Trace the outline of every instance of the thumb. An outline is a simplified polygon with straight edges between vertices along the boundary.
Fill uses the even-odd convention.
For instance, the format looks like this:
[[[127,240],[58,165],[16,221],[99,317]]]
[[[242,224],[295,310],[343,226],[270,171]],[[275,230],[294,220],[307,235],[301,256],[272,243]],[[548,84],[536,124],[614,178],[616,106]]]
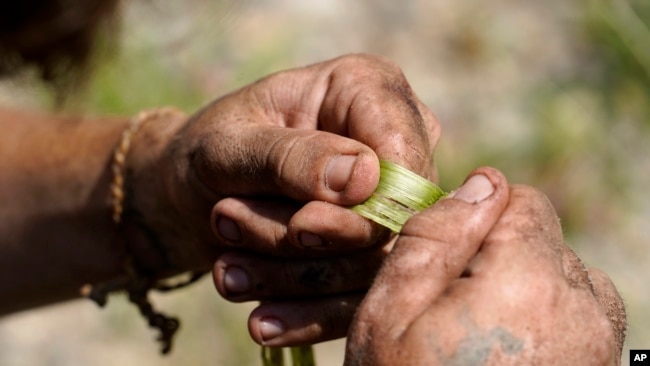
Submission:
[[[265,161],[269,170],[283,194],[299,200],[320,200],[342,205],[348,205],[361,202],[373,192],[379,180],[379,169],[378,158],[368,146],[352,139],[327,132],[269,127],[282,135],[262,151],[268,152]]]
[[[359,310],[352,333],[357,332],[353,339],[373,339],[373,343],[381,338],[394,340],[398,338],[419,315],[423,313],[448,286],[453,281],[460,278],[468,263],[474,258],[487,234],[503,212],[508,202],[509,192],[507,181],[498,170],[490,168],[479,168],[472,172],[460,188],[428,209],[410,219],[403,228],[393,250],[383,264],[375,281]]]
[[[240,195],[257,195],[261,194],[285,196],[300,201],[319,200],[341,205],[349,205],[358,203],[370,196],[376,187],[379,179],[379,164],[377,156],[368,146],[349,138],[322,131],[288,128],[256,124],[238,126],[238,133],[230,138],[236,142],[227,145],[239,147],[224,152],[213,147],[204,149],[209,152],[218,151],[218,154],[209,154],[208,159],[221,160],[219,169],[204,169],[207,182],[218,182],[219,186],[213,188]],[[233,172],[237,178],[224,181],[222,172]],[[209,167],[216,164],[204,164]]]

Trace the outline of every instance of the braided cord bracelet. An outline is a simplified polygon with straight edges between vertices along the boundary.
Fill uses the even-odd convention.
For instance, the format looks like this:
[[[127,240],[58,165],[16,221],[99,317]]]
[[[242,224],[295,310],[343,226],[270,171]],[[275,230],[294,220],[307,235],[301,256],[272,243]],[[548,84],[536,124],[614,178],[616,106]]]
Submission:
[[[126,190],[126,163],[132,141],[142,125],[152,120],[156,119],[183,115],[182,111],[169,107],[142,111],[132,118],[128,126],[122,133],[119,141],[113,152],[111,165],[112,177],[110,188],[110,197],[112,209],[112,220],[117,226],[120,233],[121,247],[125,257],[123,263],[125,275],[110,281],[94,285],[86,284],[81,289],[82,296],[89,298],[102,307],[107,303],[107,297],[109,293],[122,290],[126,291],[130,302],[137,306],[142,316],[146,318],[150,327],[156,328],[160,333],[157,339],[161,344],[161,354],[167,354],[171,351],[173,338],[180,325],[180,321],[176,318],[167,316],[155,310],[149,301],[148,294],[150,290],[169,291],[186,286],[198,280],[206,272],[191,272],[186,280],[172,285],[167,285],[150,274],[144,274],[135,263],[136,258],[129,252],[128,239],[125,234],[124,221]]]
[[[112,217],[114,223],[120,225],[124,209],[124,204],[125,194],[124,190],[125,186],[125,180],[126,160],[133,138],[143,124],[150,120],[172,114],[178,113],[174,108],[162,108],[142,111],[132,118],[127,128],[122,132],[120,140],[113,153],[111,167],[113,178],[110,188],[111,202],[113,210]]]

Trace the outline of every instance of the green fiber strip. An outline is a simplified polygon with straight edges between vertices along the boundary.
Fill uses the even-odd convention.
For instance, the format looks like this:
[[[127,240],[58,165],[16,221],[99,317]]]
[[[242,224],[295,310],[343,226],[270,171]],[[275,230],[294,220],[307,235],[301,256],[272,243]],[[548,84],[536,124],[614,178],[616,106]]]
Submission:
[[[376,191],[364,202],[351,208],[355,212],[395,232],[399,232],[404,224],[412,215],[425,209],[447,194],[435,184],[411,171],[394,163],[380,159],[380,179]]]

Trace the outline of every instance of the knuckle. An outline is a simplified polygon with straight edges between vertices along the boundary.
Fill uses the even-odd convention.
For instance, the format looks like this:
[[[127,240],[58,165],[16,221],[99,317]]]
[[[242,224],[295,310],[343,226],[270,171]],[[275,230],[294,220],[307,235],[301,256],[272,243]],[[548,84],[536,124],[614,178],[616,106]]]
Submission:
[[[281,184],[284,176],[286,175],[286,170],[291,161],[292,151],[295,151],[298,140],[298,136],[294,134],[287,134],[279,137],[270,144],[267,154],[266,165],[270,169],[272,177],[276,182]]]
[[[589,280],[587,271],[583,263],[577,255],[572,250],[565,246],[563,246],[562,261],[564,274],[569,285],[574,288],[589,288]]]
[[[364,53],[356,53],[342,56],[336,60],[338,67],[348,72],[351,70],[359,77],[363,77],[367,80],[383,80],[389,75],[394,79],[404,82],[407,81],[400,66],[392,60],[383,56]]]
[[[316,157],[313,153],[315,149],[310,149],[305,147],[317,145],[313,141],[313,136],[296,132],[286,134],[278,138],[271,144],[267,154],[267,165],[271,171],[272,178],[279,187],[285,187],[297,192],[305,189],[298,186],[286,187],[296,181],[294,176],[297,173],[308,175],[301,181],[313,182],[319,179],[319,171],[305,165]],[[305,195],[309,192],[301,192]]]
[[[520,185],[512,185],[510,191],[510,200],[509,207],[507,208],[510,224],[524,239],[529,238],[533,235],[557,246],[563,242],[562,231],[559,218],[552,204],[547,196],[539,190],[530,186]]]

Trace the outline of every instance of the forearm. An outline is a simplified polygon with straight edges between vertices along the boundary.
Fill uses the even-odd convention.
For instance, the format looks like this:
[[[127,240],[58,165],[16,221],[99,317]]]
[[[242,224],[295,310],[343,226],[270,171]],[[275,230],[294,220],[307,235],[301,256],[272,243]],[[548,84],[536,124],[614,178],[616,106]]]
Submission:
[[[110,165],[112,151],[128,122],[127,118],[101,119],[56,117],[23,112],[0,110],[0,203],[0,314],[24,309],[78,296],[79,288],[86,283],[94,283],[116,277],[122,272],[121,251],[117,246],[117,230],[111,219],[111,206],[108,198],[111,178]]]

